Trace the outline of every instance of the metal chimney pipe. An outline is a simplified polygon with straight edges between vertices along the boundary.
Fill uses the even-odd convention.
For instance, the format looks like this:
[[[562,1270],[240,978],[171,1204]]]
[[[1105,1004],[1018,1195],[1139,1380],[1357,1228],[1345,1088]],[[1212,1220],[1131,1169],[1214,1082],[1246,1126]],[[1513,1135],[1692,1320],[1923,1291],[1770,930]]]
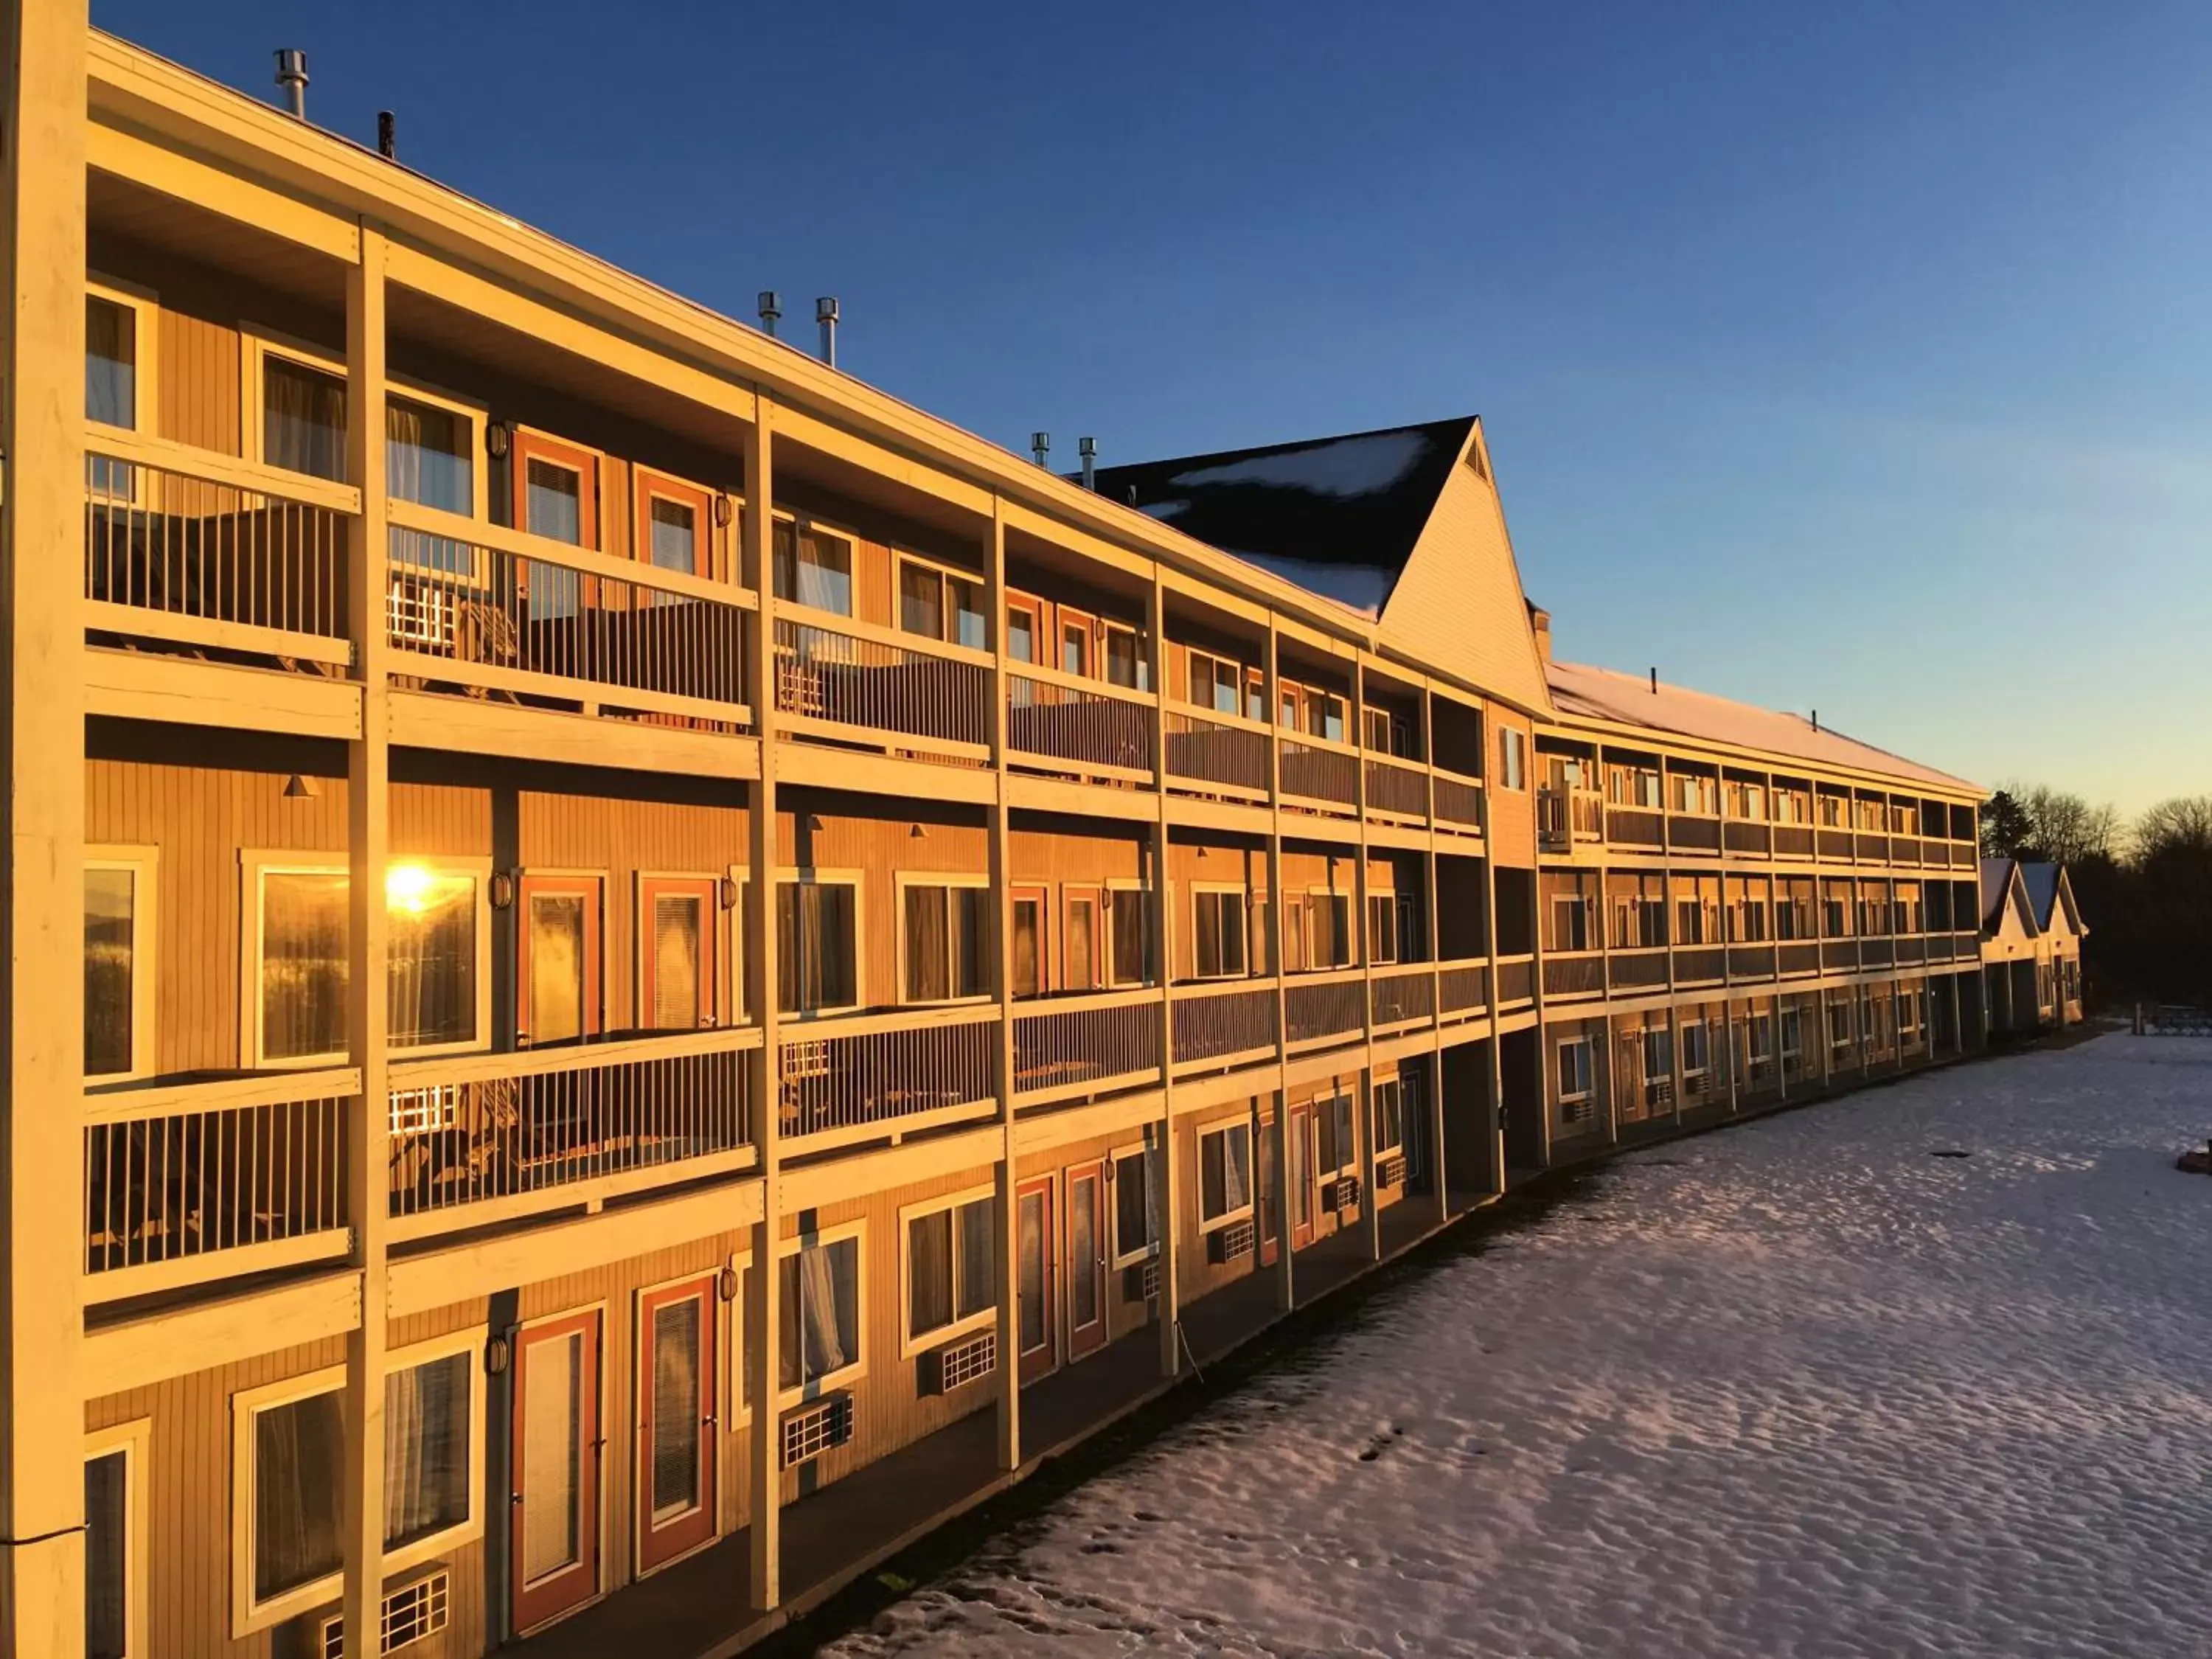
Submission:
[[[388,160],[396,160],[396,121],[394,112],[388,110],[378,112],[378,149],[380,155]]]
[[[782,315],[779,293],[775,290],[762,290],[757,296],[757,312],[763,331],[770,337],[777,337],[777,323]]]
[[[275,82],[283,91],[288,112],[296,118],[305,119],[304,98],[309,78],[305,52],[298,49],[277,49],[275,53],[276,65]]]
[[[1659,685],[1656,665],[1652,665],[1650,670],[1650,682],[1651,693],[1656,696],[1659,690]]]
[[[836,332],[839,318],[839,301],[834,295],[817,298],[817,316],[821,332],[821,358],[829,366],[834,368],[837,366],[836,349]]]
[[[1044,431],[1033,431],[1031,438],[1031,449],[1036,464],[1041,467],[1046,466],[1050,447],[1049,434]]]
[[[1086,435],[1079,439],[1079,452],[1081,458],[1081,483],[1085,489],[1096,491],[1095,463],[1097,453],[1096,437]]]

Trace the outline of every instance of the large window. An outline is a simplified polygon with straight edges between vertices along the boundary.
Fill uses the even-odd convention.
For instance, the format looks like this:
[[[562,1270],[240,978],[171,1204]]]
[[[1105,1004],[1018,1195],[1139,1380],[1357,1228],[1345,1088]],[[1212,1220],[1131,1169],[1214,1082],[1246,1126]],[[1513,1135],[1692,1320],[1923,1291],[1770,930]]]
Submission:
[[[1550,933],[1545,943],[1548,951],[1581,951],[1596,948],[1592,934],[1591,913],[1595,901],[1590,896],[1578,891],[1553,894],[1549,908]]]
[[[1234,715],[1244,711],[1242,689],[1243,676],[1239,664],[1193,647],[1188,653],[1190,704],[1197,708]]]
[[[772,558],[775,591],[778,599],[844,616],[853,615],[853,545],[848,539],[811,524],[777,523],[775,526]]]
[[[477,416],[457,404],[392,392],[386,398],[386,469],[389,490],[393,498],[470,518],[483,517],[481,477],[475,462]],[[477,551],[472,543],[396,526],[389,532],[392,560],[471,580],[476,575]]]
[[[991,894],[986,885],[916,880],[902,884],[902,912],[904,1000],[911,1003],[944,1001],[990,996],[993,976],[989,957]]]
[[[475,1398],[478,1346],[472,1334],[466,1346],[410,1363],[401,1362],[386,1373],[385,1392],[386,1476],[384,1544],[387,1554],[446,1534],[472,1522],[473,1452],[479,1443],[480,1402]]]
[[[908,1354],[987,1322],[994,1316],[996,1302],[996,1201],[988,1189],[903,1211],[907,1303],[906,1351]]]
[[[1048,955],[1045,890],[1040,888],[1015,890],[1010,896],[1012,979],[1010,993],[1016,998],[1037,996],[1047,988]]]
[[[1149,1257],[1156,1249],[1159,1235],[1156,1169],[1158,1148],[1139,1146],[1124,1148],[1113,1154],[1110,1170],[1114,1188],[1114,1265],[1118,1267]]]
[[[858,1370],[862,1362],[862,1303],[860,1234],[856,1229],[804,1243],[782,1255],[781,1263],[780,1389],[787,1393],[827,1385]]]
[[[777,959],[780,1009],[786,1013],[821,1013],[858,1006],[858,886],[855,878],[813,872],[778,881]]]
[[[84,878],[84,1071],[87,1078],[114,1079],[144,1075],[152,1069],[154,964],[151,949],[154,860],[152,849],[88,848]]]
[[[1313,1109],[1317,1145],[1315,1165],[1316,1176],[1323,1182],[1352,1169],[1358,1157],[1354,1102],[1351,1094],[1345,1093],[1316,1102]]]
[[[1247,970],[1246,949],[1248,939],[1247,896],[1243,889],[1228,890],[1202,890],[1194,893],[1195,972],[1199,978],[1242,976]]]
[[[1647,1026],[1641,1034],[1642,1062],[1644,1084],[1644,1099],[1647,1105],[1661,1105],[1671,1096],[1673,1073],[1673,1039],[1670,1029],[1664,1025]]]
[[[280,1064],[342,1058],[347,1050],[346,994],[349,927],[347,873],[341,870],[264,868],[258,882],[258,949],[256,961],[257,1064]]]
[[[480,878],[477,875],[405,862],[390,866],[386,880],[390,978],[389,1041],[394,1048],[466,1047],[478,1041],[478,992]]]
[[[1352,897],[1350,894],[1310,890],[1305,896],[1305,952],[1307,967],[1317,970],[1349,967],[1354,962],[1357,942],[1352,926]]]
[[[1396,1076],[1378,1078],[1371,1084],[1370,1095],[1375,1153],[1378,1157],[1402,1150],[1404,1144],[1404,1091],[1401,1079]]]
[[[1151,931],[1149,922],[1150,895],[1139,888],[1116,888],[1109,892],[1111,908],[1111,982],[1117,986],[1141,985],[1151,981]]]
[[[1210,1231],[1252,1213],[1251,1129],[1249,1116],[1238,1116],[1200,1129],[1198,1137],[1200,1181],[1200,1213],[1201,1231]]]
[[[1397,896],[1392,892],[1370,893],[1368,899],[1368,962],[1378,964],[1395,963],[1401,960],[1401,942],[1400,938]]]
[[[1564,1103],[1589,1100],[1593,1090],[1592,1043],[1587,1036],[1562,1041],[1557,1046],[1559,1097]]]
[[[1066,893],[1063,933],[1064,989],[1073,992],[1097,990],[1102,984],[1097,894],[1088,890]]]
[[[900,626],[903,631],[981,651],[990,647],[981,583],[975,579],[903,556],[899,561]]]
[[[239,1398],[237,1432],[244,1468],[233,1490],[240,1502],[249,1504],[244,1540],[246,1594],[240,1607],[242,1633],[333,1594],[343,1564],[343,1501],[346,1462],[341,1377],[325,1372],[307,1381]]]
[[[258,459],[270,465],[325,479],[343,480],[347,472],[347,387],[342,367],[248,334],[244,337],[250,371],[247,382],[258,435]]]
[[[139,428],[140,385],[140,308],[121,296],[94,293],[87,296],[85,419],[90,422],[135,432]]]

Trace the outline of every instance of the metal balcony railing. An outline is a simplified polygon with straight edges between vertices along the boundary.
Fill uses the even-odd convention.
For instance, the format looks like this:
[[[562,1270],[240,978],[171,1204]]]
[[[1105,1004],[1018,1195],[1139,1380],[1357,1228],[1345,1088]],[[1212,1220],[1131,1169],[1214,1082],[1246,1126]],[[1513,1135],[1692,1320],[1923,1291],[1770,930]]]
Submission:
[[[1018,760],[1046,759],[1066,763],[1053,769],[1148,783],[1152,776],[1154,708],[1149,694],[1079,678],[1049,670],[1024,665],[1008,669],[1007,748]]]
[[[781,1123],[785,1135],[801,1136],[866,1128],[904,1118],[992,1103],[999,1026],[995,1010],[963,1006],[910,1009],[892,1016],[868,1015],[808,1027],[787,1025],[780,1037]]]
[[[1166,712],[1166,774],[1172,783],[1206,785],[1206,792],[1235,794],[1252,800],[1265,800],[1267,793],[1269,730],[1261,724],[1235,716],[1200,713],[1172,708]]]
[[[986,723],[992,661],[979,653],[822,613],[786,616],[780,610],[775,621],[774,679],[778,711],[794,731],[859,738],[905,738],[884,746],[920,749],[979,763],[988,758]]]
[[[1018,1097],[1054,1097],[1081,1092],[1110,1083],[1132,1083],[1156,1076],[1159,1069],[1160,1011],[1156,990],[1141,989],[1019,1004],[1014,1024],[1015,1090]]]
[[[1335,1037],[1364,1029],[1366,996],[1359,969],[1348,969],[1336,973],[1290,980],[1285,988],[1286,1042],[1294,1046]]]
[[[1272,1054],[1276,1043],[1276,992],[1272,982],[1249,986],[1232,981],[1177,987],[1174,993],[1174,1060],[1178,1066],[1227,1060],[1234,1057]]]

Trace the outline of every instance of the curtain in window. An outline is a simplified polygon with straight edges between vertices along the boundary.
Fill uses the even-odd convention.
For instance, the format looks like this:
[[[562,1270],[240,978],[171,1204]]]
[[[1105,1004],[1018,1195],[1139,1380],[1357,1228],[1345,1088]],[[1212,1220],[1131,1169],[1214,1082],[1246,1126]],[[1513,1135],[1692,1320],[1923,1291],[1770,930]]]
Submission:
[[[991,894],[988,889],[969,887],[951,890],[951,897],[955,995],[968,997],[987,995],[992,991],[993,974],[985,944],[989,936]]]
[[[830,1245],[806,1248],[784,1261],[784,1318],[783,1386],[788,1389],[840,1370],[857,1358],[855,1280],[857,1243],[849,1238]]]
[[[852,589],[849,546],[841,538],[808,530],[802,533],[788,524],[778,524],[774,533],[772,564],[776,596],[803,605],[842,615],[852,615]]]
[[[84,1467],[84,1496],[87,1526],[85,1545],[85,1659],[125,1659],[128,1627],[128,1457],[119,1449],[88,1460]]]
[[[1012,979],[1012,993],[1018,997],[1037,994],[1042,988],[1039,944],[1041,906],[1036,900],[1018,900],[1013,902]]]
[[[125,306],[90,295],[87,301],[86,380],[86,419],[125,428],[136,428],[136,313]]]
[[[963,1317],[976,1314],[994,1304],[997,1285],[996,1242],[994,1202],[986,1199],[961,1206],[957,1212],[960,1250],[957,1313]]]
[[[134,972],[133,944],[134,873],[128,869],[88,869],[85,873],[84,946],[84,1071],[88,1077],[130,1071],[133,1055]]]
[[[696,1508],[702,1499],[701,1373],[702,1299],[695,1296],[658,1306],[653,1317],[653,1422],[650,1498],[653,1520],[658,1523]]]
[[[913,1219],[908,1227],[909,1334],[918,1336],[951,1323],[953,1317],[951,1238],[953,1215],[949,1210]]]
[[[392,1373],[386,1378],[385,1542],[391,1548],[459,1524],[468,1517],[470,1501],[469,1468],[472,1353],[464,1352]]]
[[[858,1000],[854,982],[856,968],[852,889],[841,884],[786,881],[778,888],[779,1003],[783,1012],[800,1012],[851,1006]]]
[[[346,386],[342,379],[273,355],[264,358],[264,461],[270,465],[323,478],[343,481],[346,472]]]
[[[402,865],[388,872],[386,885],[389,945],[388,1017],[391,1044],[397,1048],[471,1042],[476,1035],[476,878]]]
[[[529,1035],[533,1046],[571,1039],[582,1035],[585,977],[586,902],[580,895],[533,895],[529,905],[528,968],[530,982]]]
[[[1097,981],[1093,959],[1093,927],[1095,907],[1089,903],[1070,904],[1066,915],[1067,939],[1066,942],[1068,983],[1066,989],[1081,991],[1097,988]]]
[[[663,895],[654,898],[653,920],[653,957],[652,1015],[655,1030],[682,1030],[701,1024],[702,905],[696,895]]]
[[[341,1395],[336,1390],[258,1412],[255,1417],[254,1597],[260,1601],[340,1571],[342,1565],[341,1508],[344,1465],[344,1445]]]
[[[1223,1212],[1232,1212],[1246,1206],[1251,1201],[1249,1127],[1233,1125],[1223,1136]]]
[[[1146,915],[1147,896],[1140,890],[1121,890],[1112,892],[1113,921],[1113,951],[1112,969],[1115,983],[1126,985],[1145,982],[1149,976],[1148,939]]]
[[[951,994],[949,975],[946,906],[948,890],[936,886],[909,886],[905,892],[907,999],[911,1001],[944,1000]]]
[[[944,638],[943,579],[934,571],[908,564],[902,565],[900,574],[901,606],[901,628],[905,631],[935,640]]]
[[[1047,1200],[1042,1194],[1032,1193],[1019,1199],[1019,1226],[1018,1244],[1018,1339],[1020,1351],[1026,1354],[1042,1348],[1049,1339],[1048,1296],[1044,1234],[1047,1223]]]
[[[1144,1248],[1152,1241],[1147,1161],[1144,1154],[1133,1154],[1119,1159],[1115,1167],[1115,1253],[1127,1255]]]
[[[386,466],[390,493],[396,498],[464,515],[474,514],[473,422],[454,411],[391,395],[386,398]],[[470,546],[450,538],[395,527],[390,532],[393,559],[442,572],[464,572],[473,568],[474,556]]]
[[[701,574],[698,548],[699,537],[696,509],[689,504],[663,497],[653,497],[649,507],[650,560],[658,568],[696,574]]]
[[[342,1052],[347,1047],[344,1004],[348,970],[348,877],[337,872],[270,872],[263,877],[261,993],[263,1055],[268,1060],[307,1058]]]

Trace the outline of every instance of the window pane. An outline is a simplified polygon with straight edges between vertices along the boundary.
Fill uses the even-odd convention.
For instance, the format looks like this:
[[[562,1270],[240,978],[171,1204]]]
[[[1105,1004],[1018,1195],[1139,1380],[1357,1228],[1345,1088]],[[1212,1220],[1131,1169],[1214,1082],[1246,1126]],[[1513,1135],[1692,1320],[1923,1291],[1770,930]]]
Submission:
[[[574,1039],[583,1034],[586,975],[586,901],[581,895],[533,894],[529,907],[527,945],[530,999],[528,1036],[535,1045]]]
[[[1012,994],[1018,997],[1036,995],[1042,990],[1040,968],[1041,902],[1035,898],[1016,899],[1012,904]]]
[[[957,1212],[960,1255],[957,1314],[963,1318],[994,1305],[996,1294],[994,1201],[984,1199],[961,1206]]]
[[[937,640],[944,638],[943,580],[939,572],[902,562],[900,572],[901,628],[906,631]]]
[[[525,1583],[535,1582],[579,1560],[581,1528],[581,1437],[584,1395],[582,1333],[572,1332],[562,1337],[542,1340],[524,1346],[521,1489],[523,1495],[521,1565]]]
[[[1115,983],[1127,985],[1146,981],[1148,931],[1146,925],[1146,895],[1139,890],[1119,890],[1111,894],[1113,911],[1112,971]]]
[[[1127,1255],[1146,1247],[1151,1242],[1147,1164],[1145,1155],[1139,1152],[1117,1159],[1115,1165],[1116,1253]]]
[[[703,902],[698,896],[661,894],[654,897],[653,912],[652,1019],[655,1030],[693,1029],[702,1024],[702,942],[704,931]]]
[[[477,1036],[477,879],[474,876],[434,872],[416,865],[399,865],[387,872],[386,892],[389,938],[389,1041],[394,1048],[471,1042]]]
[[[1201,1137],[1200,1143],[1201,1219],[1211,1220],[1224,1213],[1229,1206],[1226,1198],[1225,1156],[1225,1133],[1210,1133]]]
[[[857,1362],[860,1353],[857,1313],[858,1282],[858,1240],[849,1237],[828,1245],[810,1247],[783,1260],[783,1292],[787,1304],[783,1323],[787,1340],[783,1366],[783,1387],[793,1387],[831,1374]]]
[[[342,1396],[335,1390],[256,1413],[254,1421],[253,1592],[258,1602],[339,1571],[342,1565],[341,1511],[345,1467]]]
[[[951,904],[953,925],[954,988],[956,996],[975,997],[990,994],[994,973],[988,959],[992,896],[988,889],[968,887],[951,890]]]
[[[1025,609],[1009,606],[1007,620],[1009,657],[1014,660],[1028,663],[1036,662],[1036,622],[1031,612]]]
[[[473,422],[459,412],[392,394],[386,401],[387,471],[390,492],[396,498],[464,515],[472,514],[474,507],[474,464]]]
[[[1021,1352],[1027,1354],[1043,1347],[1049,1339],[1045,1232],[1048,1218],[1047,1198],[1042,1193],[1024,1194],[1018,1203],[1019,1229],[1018,1255],[1018,1344]]]
[[[1070,1322],[1072,1328],[1082,1329],[1095,1324],[1100,1316],[1097,1267],[1100,1256],[1095,1235],[1097,1224],[1097,1176],[1088,1176],[1070,1182],[1070,1275],[1072,1292]]]
[[[326,479],[343,480],[346,471],[346,386],[341,377],[270,355],[264,358],[264,461],[270,465]]]
[[[133,928],[136,874],[128,869],[88,869],[85,873],[84,956],[84,1070],[88,1076],[113,1074],[131,1070],[133,1053],[135,961]]]
[[[261,1020],[263,1058],[269,1060],[300,1059],[341,1053],[346,1048],[345,994],[348,975],[348,877],[339,872],[269,872],[263,876]]]
[[[917,1337],[950,1323],[953,1317],[952,1255],[952,1212],[947,1209],[915,1218],[908,1223],[908,1334]]]
[[[946,906],[949,893],[944,887],[915,885],[905,890],[906,966],[906,999],[910,1001],[945,1000],[950,994]]]
[[[697,1508],[702,1500],[702,1298],[688,1297],[655,1308],[653,1322],[653,1419],[650,1502],[656,1524]]]
[[[87,296],[86,419],[130,429],[136,429],[136,313],[130,307],[107,300]]]
[[[470,1511],[470,1468],[471,1389],[476,1355],[465,1351],[390,1375],[386,1379],[386,1460],[385,1540],[388,1549],[458,1526],[467,1520]]]
[[[649,515],[650,562],[658,568],[701,574],[696,508],[689,503],[655,495],[651,501]]]
[[[809,530],[798,536],[793,591],[781,595],[804,605],[843,615],[852,613],[851,549],[842,539]]]
[[[957,642],[975,650],[989,650],[987,620],[982,609],[981,590],[979,585],[956,578],[946,578],[946,587],[953,608]]]
[[[84,1465],[85,1540],[85,1659],[125,1659],[128,1626],[128,1456],[120,1449],[88,1460]]]
[[[1132,633],[1117,629],[1107,630],[1106,637],[1106,677],[1110,683],[1133,690],[1137,683],[1137,660],[1135,635]]]
[[[1097,983],[1093,957],[1094,906],[1087,902],[1070,904],[1067,913],[1067,935],[1066,945],[1068,989],[1079,991],[1096,988]]]
[[[528,532],[571,544],[580,544],[582,538],[581,505],[581,477],[575,469],[532,456],[526,465],[525,528]]]

